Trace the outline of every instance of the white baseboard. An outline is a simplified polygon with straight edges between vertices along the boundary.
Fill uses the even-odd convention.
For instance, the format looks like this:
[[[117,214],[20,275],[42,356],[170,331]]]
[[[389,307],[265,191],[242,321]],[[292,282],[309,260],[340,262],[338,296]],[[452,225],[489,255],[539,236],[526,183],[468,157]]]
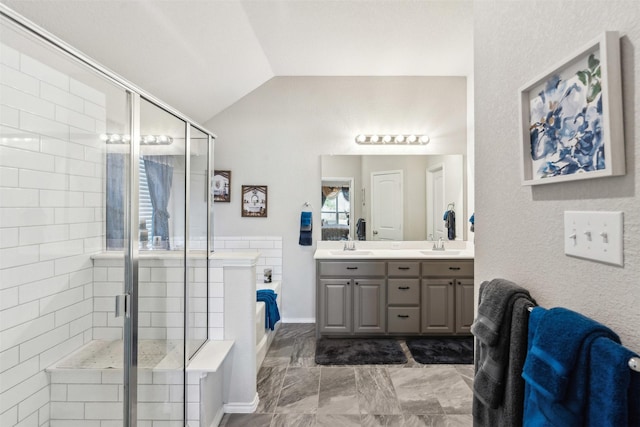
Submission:
[[[225,403],[223,407],[224,409],[224,413],[252,413],[256,411],[259,402],[259,398],[257,392],[252,402],[235,402]]]
[[[217,427],[220,425],[220,421],[221,422],[225,412],[224,413],[223,407],[220,407],[217,412],[212,421],[210,425],[210,427]]]
[[[282,323],[315,323],[317,319],[313,318],[285,318],[281,319]]]

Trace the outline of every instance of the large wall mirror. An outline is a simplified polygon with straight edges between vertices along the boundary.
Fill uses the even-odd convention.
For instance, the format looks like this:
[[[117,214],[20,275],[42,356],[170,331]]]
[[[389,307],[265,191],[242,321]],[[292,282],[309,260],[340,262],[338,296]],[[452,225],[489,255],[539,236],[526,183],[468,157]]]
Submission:
[[[455,214],[455,240],[466,240],[466,226],[467,214],[464,203],[466,196],[466,169],[463,155],[326,155],[321,157],[321,204],[322,240],[404,240],[409,241],[439,239],[450,239],[444,216],[446,211],[453,210]]]

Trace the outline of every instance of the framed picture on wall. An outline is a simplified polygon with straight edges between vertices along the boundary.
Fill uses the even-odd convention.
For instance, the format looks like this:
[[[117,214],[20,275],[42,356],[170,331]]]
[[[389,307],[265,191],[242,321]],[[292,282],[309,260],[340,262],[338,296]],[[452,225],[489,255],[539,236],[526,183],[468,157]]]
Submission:
[[[535,185],[625,174],[624,143],[621,86],[620,41],[618,32],[606,32],[595,40],[589,43],[560,64],[547,71],[520,89],[521,123],[522,185]]]
[[[231,175],[231,171],[225,170],[215,170],[212,180],[212,193],[214,202],[230,202]]]
[[[246,185],[242,185],[242,217],[267,217],[267,186]]]

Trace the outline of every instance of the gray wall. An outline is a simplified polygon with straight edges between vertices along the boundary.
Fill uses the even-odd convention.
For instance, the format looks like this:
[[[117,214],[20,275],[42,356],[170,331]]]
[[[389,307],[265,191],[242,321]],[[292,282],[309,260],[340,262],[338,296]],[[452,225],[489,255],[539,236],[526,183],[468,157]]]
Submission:
[[[283,239],[283,319],[287,321],[315,320],[315,265],[313,259],[315,243],[320,236],[320,156],[326,154],[381,154],[387,151],[397,154],[467,154],[467,83],[465,77],[275,77],[205,124],[216,133],[215,168],[232,171],[231,203],[215,205],[214,231],[217,236],[240,235],[281,235]],[[424,147],[373,147],[355,145],[354,138],[358,133],[382,133],[427,132],[432,141]],[[240,189],[243,185],[268,185],[268,218],[241,218]],[[300,209],[306,200],[314,206],[314,246],[306,247],[298,245]]]
[[[620,334],[624,344],[640,352],[640,282],[640,243],[637,238],[640,230],[640,202],[637,196],[639,180],[637,168],[640,101],[638,87],[640,72],[640,1],[475,1],[474,5],[475,27],[475,133],[476,283],[496,277],[508,278],[528,288],[542,306],[562,306],[581,312],[610,326]],[[518,88],[561,61],[606,30],[618,30],[622,33],[623,93],[627,172],[626,176],[529,187],[521,186],[518,105]],[[563,250],[563,214],[564,210],[620,210],[624,212],[624,269],[565,256]]]

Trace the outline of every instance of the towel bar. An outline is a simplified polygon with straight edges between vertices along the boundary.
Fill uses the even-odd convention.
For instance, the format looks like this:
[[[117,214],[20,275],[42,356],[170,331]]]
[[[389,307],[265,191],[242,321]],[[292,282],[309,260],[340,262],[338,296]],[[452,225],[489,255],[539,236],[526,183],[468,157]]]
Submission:
[[[628,364],[629,368],[633,370],[633,371],[640,372],[640,357],[633,357],[629,359]],[[534,307],[530,306],[526,309],[530,312],[532,311]]]

